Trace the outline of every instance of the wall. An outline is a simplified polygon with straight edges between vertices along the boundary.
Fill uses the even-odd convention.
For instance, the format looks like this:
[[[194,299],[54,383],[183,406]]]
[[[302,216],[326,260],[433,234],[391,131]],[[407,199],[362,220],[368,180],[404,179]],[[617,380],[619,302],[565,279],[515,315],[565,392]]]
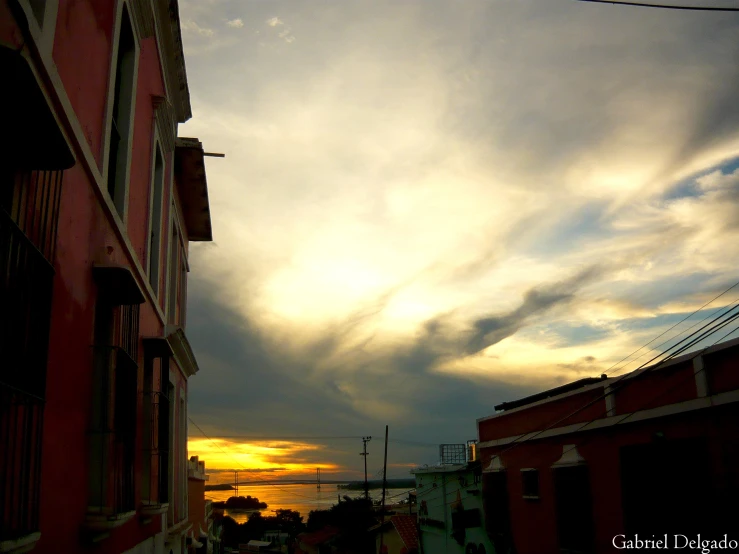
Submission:
[[[134,142],[130,159],[128,239],[134,258],[116,231],[115,223],[101,193],[106,190],[102,177],[111,62],[115,3],[86,0],[60,0],[52,58],[47,60],[51,83],[57,82],[59,89],[47,84],[49,95],[63,122],[68,121],[72,127],[66,129],[77,155],[78,163],[64,174],[59,222],[50,341],[42,460],[41,537],[34,553],[90,551],[112,553],[125,551],[148,552],[154,535],[160,538],[161,520],[155,517],[148,523],[136,516],[99,544],[86,546],[80,539],[87,508],[88,472],[88,435],[92,389],[92,353],[94,309],[97,290],[90,271],[94,262],[114,263],[131,267],[143,288],[147,277],[136,270],[136,262],[145,267],[145,258],[152,157],[153,117],[151,95],[165,95],[156,43],[153,38],[140,41],[134,121]],[[140,336],[162,336],[163,325],[151,303],[141,305]],[[0,2],[0,41],[18,43],[19,33],[5,3]],[[135,468],[137,485],[135,504],[139,504],[143,454],[137,447]],[[142,383],[143,347],[139,344],[139,387]],[[165,153],[167,166],[172,166],[172,153]],[[177,386],[185,390],[184,378],[178,377]],[[35,62],[40,73],[45,74],[45,67]],[[139,393],[138,410],[140,420],[142,401]],[[81,129],[82,136],[75,134],[74,127]],[[139,420],[137,427],[139,438],[142,428]]]
[[[415,470],[419,517],[421,521],[420,530],[421,551],[425,554],[464,554],[468,544],[483,545],[488,554],[493,552],[492,544],[485,531],[482,498],[482,486],[480,474],[476,476],[473,470],[464,466],[455,466],[456,471],[435,472],[431,469]],[[457,499],[461,500],[463,510],[479,510],[481,526],[466,528],[464,540],[461,546],[452,536],[452,512]],[[445,522],[447,528],[439,529],[423,524],[423,502],[426,502],[427,518]]]
[[[193,525],[193,529],[196,534],[196,538],[199,537],[199,532],[200,528],[207,532],[207,522],[205,516],[205,480],[188,478],[189,514],[188,519]]]
[[[390,526],[382,534],[383,546],[387,548],[380,551],[380,543],[381,537],[379,533],[376,539],[376,548],[375,550],[377,554],[381,554],[381,552],[387,552],[387,554],[400,554],[401,549],[404,548],[404,544],[397,531],[390,522],[385,524]]]
[[[596,552],[613,552],[612,537],[625,532],[624,491],[622,456],[623,448],[641,445],[681,445],[690,440],[705,441],[707,461],[702,471],[698,451],[682,451],[656,470],[664,475],[677,475],[670,482],[677,498],[691,494],[688,483],[701,479],[706,480],[701,487],[709,501],[690,508],[695,511],[687,518],[704,529],[719,528],[731,533],[739,510],[729,500],[739,494],[739,403],[734,402],[701,409],[670,414],[664,411],[662,416],[652,419],[621,416],[617,425],[586,432],[566,434],[508,445],[482,446],[481,453],[483,467],[487,467],[493,456],[498,456],[506,471],[512,534],[519,554],[537,554],[559,550],[553,466],[574,445],[588,468]],[[697,390],[692,361],[676,364],[624,388],[616,398],[616,413],[621,414],[663,406],[667,400],[675,402],[674,407],[684,407],[696,400]],[[732,344],[729,348],[707,354],[703,361],[712,392],[726,394],[738,361],[739,348]],[[517,435],[506,426],[510,418],[497,417],[480,422],[480,439],[494,436],[507,437]],[[539,469],[540,499],[523,499],[522,468]],[[559,416],[543,403],[518,410],[516,420],[542,421],[542,413]],[[715,510],[720,506],[732,506],[731,510]]]

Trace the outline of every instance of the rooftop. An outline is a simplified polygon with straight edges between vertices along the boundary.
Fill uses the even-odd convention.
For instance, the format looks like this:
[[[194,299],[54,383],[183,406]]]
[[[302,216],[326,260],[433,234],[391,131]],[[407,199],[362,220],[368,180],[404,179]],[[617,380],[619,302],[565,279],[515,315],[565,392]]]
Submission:
[[[597,378],[585,378],[557,387],[517,400],[508,402],[504,402],[494,407],[495,411],[504,411],[516,408],[549,398],[596,383],[603,381],[609,378],[604,374]]]
[[[175,171],[182,208],[182,215],[187,229],[188,239],[192,241],[212,241],[211,219],[203,149],[202,143],[197,138],[187,138],[177,137],[175,145]]]
[[[391,517],[391,521],[401,538],[405,546],[409,550],[418,549],[418,534],[416,524],[416,517],[411,515],[395,515]]]

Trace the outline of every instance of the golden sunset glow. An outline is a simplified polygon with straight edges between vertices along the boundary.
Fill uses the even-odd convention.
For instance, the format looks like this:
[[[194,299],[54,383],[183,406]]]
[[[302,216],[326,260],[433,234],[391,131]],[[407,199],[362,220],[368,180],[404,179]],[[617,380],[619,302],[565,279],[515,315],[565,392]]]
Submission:
[[[223,439],[192,439],[188,440],[188,452],[190,456],[196,456],[207,461],[207,467],[214,470],[229,469],[247,472],[254,480],[275,479],[287,479],[297,475],[304,476],[314,474],[317,467],[327,473],[339,471],[340,467],[329,461],[320,461],[321,446],[315,444],[277,441],[239,442]]]

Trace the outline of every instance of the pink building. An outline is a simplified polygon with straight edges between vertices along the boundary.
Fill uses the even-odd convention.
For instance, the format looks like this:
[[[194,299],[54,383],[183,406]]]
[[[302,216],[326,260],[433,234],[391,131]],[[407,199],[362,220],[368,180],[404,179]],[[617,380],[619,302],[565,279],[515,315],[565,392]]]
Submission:
[[[606,553],[629,549],[624,544],[638,535],[643,539],[666,539],[666,544],[645,550],[689,551],[684,540],[722,540],[727,532],[729,540],[739,541],[736,524],[739,510],[734,499],[739,491],[739,338],[622,376],[584,379],[529,397],[495,406],[498,412],[477,421],[483,467],[483,497],[487,530],[497,552],[515,551],[521,554],[539,554],[545,552]]]
[[[177,138],[177,125],[192,117],[176,0],[0,0],[0,64],[3,129],[0,177],[0,552],[184,552],[189,529],[187,483],[187,379],[199,370],[185,331],[189,241],[212,241],[203,149],[198,140]]]

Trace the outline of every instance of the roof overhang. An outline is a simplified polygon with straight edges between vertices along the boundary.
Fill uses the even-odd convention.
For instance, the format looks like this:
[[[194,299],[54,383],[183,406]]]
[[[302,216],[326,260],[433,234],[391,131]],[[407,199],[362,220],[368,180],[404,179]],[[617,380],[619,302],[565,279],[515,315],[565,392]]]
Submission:
[[[194,375],[199,371],[199,367],[192,349],[183,329],[178,326],[167,326],[167,341],[172,350],[174,359],[180,368],[188,378]]]
[[[105,264],[94,264],[92,270],[94,279],[97,284],[104,299],[112,305],[130,305],[141,304],[145,302],[145,296],[130,268],[121,265]]]
[[[167,358],[173,355],[174,353],[170,344],[165,337],[144,337],[142,340],[144,349],[147,354],[153,358]]]
[[[27,59],[19,51],[0,45],[0,67],[5,85],[0,88],[0,110],[3,126],[0,136],[0,150],[5,157],[21,168],[39,170],[62,170],[71,168],[76,163],[73,153],[61,128]]]
[[[189,241],[212,241],[211,219],[204,159],[204,151],[202,145],[198,139],[188,138],[177,138],[175,142],[175,172],[177,185],[181,203],[183,217],[187,230]]]
[[[175,107],[179,123],[189,120],[192,116],[189,89],[186,70],[181,27],[179,13],[178,0],[169,0],[169,4],[168,8],[170,19],[170,26],[172,34],[171,38],[173,46],[173,55],[175,63],[177,94],[177,99]]]

